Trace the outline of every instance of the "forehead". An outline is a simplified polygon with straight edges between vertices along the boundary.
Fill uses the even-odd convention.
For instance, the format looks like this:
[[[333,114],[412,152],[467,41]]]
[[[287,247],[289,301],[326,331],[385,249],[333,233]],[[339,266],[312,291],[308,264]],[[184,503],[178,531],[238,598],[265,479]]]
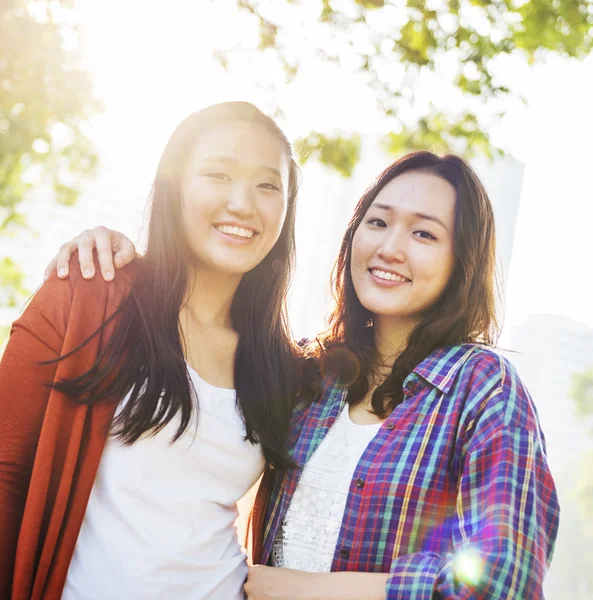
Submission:
[[[256,168],[261,167],[266,167],[279,170],[283,177],[288,176],[289,161],[283,142],[262,125],[242,122],[235,122],[213,126],[200,136],[191,154],[190,163],[194,163],[215,157],[229,158],[243,165]]]
[[[434,215],[452,221],[454,213],[456,194],[455,188],[445,179],[433,173],[418,171],[410,171],[402,174],[394,178],[381,189],[371,206],[378,204],[387,205],[391,208],[404,212],[420,212]]]

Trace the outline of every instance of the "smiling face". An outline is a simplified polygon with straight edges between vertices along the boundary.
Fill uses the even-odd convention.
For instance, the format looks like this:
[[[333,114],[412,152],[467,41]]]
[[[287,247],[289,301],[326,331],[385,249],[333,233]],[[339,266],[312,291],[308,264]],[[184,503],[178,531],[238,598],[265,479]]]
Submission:
[[[456,195],[454,187],[442,177],[425,171],[407,171],[393,179],[382,188],[367,211],[353,237],[350,268],[354,289],[362,305],[376,317],[400,320],[408,326],[420,321],[424,312],[438,300],[445,288],[453,271],[455,261],[454,244],[454,222]]]
[[[200,137],[187,164],[181,186],[183,230],[193,258],[193,266],[198,269],[236,276],[241,276],[259,264],[271,250],[280,235],[287,212],[289,175],[289,159],[281,141],[263,126],[240,122],[215,126]]]

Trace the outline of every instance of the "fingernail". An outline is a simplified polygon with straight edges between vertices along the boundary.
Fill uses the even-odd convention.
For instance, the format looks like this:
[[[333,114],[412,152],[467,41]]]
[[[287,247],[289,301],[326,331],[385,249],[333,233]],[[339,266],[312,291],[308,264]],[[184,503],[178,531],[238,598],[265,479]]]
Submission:
[[[89,268],[85,268],[83,272],[85,278],[89,278],[92,277],[92,270]]]
[[[58,270],[58,277],[63,278],[61,277],[65,277],[67,272],[65,267],[60,267]]]
[[[107,280],[111,280],[113,277],[113,272],[111,271],[106,271],[105,274],[105,279]]]

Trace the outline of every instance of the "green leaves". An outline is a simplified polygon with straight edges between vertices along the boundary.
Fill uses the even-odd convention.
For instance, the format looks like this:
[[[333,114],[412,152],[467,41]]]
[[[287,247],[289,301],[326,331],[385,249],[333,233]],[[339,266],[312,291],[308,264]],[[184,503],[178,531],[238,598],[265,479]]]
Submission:
[[[337,170],[343,177],[350,177],[360,157],[361,141],[359,135],[341,136],[339,134],[331,135],[326,135],[316,132],[312,132],[307,138],[303,138],[296,141],[295,147],[301,163],[305,164],[311,157],[315,157],[322,164]]]
[[[369,9],[374,9],[383,7],[386,3],[385,0],[355,0],[356,4],[364,8]]]
[[[413,21],[411,20],[400,29],[400,36],[398,42],[399,49],[402,54],[402,60],[407,63],[417,64],[421,66],[428,65],[431,61],[433,52],[436,46],[436,40],[433,33],[429,30],[425,21]]]
[[[593,415],[593,367],[588,371],[574,376],[572,381],[571,394],[577,405],[577,414],[580,416],[584,416]]]
[[[260,0],[237,0],[237,6],[259,17],[260,47],[275,53],[280,65],[284,67],[287,84],[293,80],[306,54],[326,64],[337,65],[363,77],[364,83],[375,93],[377,110],[385,115],[386,147],[396,153],[419,148],[450,148],[468,155],[483,153],[492,156],[501,152],[491,146],[489,132],[516,95],[496,69],[497,61],[504,56],[530,64],[541,60],[551,53],[577,58],[584,57],[593,49],[593,0],[436,0],[430,3],[419,0],[352,0],[345,2],[317,0],[318,11],[299,11],[301,37],[290,30],[291,23],[274,21],[281,13],[279,5],[310,7],[316,0],[275,0],[273,11],[270,3]],[[315,132],[306,138],[307,157],[314,155],[346,176],[351,173],[356,155],[348,144],[348,134],[341,138],[334,134]],[[435,89],[435,98],[421,98],[418,90]],[[227,66],[232,69],[232,61],[227,58]],[[405,70],[403,81],[397,74]]]
[[[462,115],[455,119],[447,118],[442,112],[421,118],[414,129],[403,129],[400,133],[389,133],[384,141],[384,148],[393,155],[400,155],[409,151],[425,149],[438,153],[455,151],[462,154],[468,158],[481,154],[492,158],[496,155],[501,155],[502,151],[491,146],[488,135],[480,130],[475,115],[468,113]]]
[[[0,235],[12,235],[17,227],[27,226],[17,207],[32,187],[43,183],[52,186],[57,202],[70,205],[76,202],[82,180],[94,172],[98,159],[84,130],[85,121],[103,108],[92,94],[91,80],[83,65],[79,49],[79,32],[68,17],[74,0],[12,0],[0,13]],[[14,305],[25,293],[17,266],[7,258],[0,265],[0,282],[2,286],[0,305]]]
[[[18,266],[9,258],[6,257],[0,261],[0,306],[4,306],[15,307],[23,300],[28,293],[23,284],[24,277]]]
[[[582,418],[587,418],[591,421],[593,417],[593,366],[588,371],[573,376],[571,391],[571,396],[575,400],[577,409],[577,415]],[[590,467],[583,470],[582,478],[579,484],[578,494],[585,513],[589,516],[593,516],[593,477]],[[593,452],[589,452],[583,464],[589,467],[593,464]]]

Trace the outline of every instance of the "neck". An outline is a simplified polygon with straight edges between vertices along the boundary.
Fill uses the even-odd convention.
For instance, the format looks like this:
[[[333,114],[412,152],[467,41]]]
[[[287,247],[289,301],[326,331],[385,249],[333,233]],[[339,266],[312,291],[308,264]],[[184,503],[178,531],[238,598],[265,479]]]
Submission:
[[[379,356],[380,364],[379,372],[384,372],[389,373],[394,363],[406,347],[411,332],[417,324],[417,320],[407,319],[397,319],[375,315],[373,317],[373,326],[375,347]]]
[[[231,308],[233,299],[241,280],[241,275],[233,276],[200,269],[194,267],[189,271],[188,286],[184,303],[184,310],[188,310],[198,323],[205,326],[231,327]]]

